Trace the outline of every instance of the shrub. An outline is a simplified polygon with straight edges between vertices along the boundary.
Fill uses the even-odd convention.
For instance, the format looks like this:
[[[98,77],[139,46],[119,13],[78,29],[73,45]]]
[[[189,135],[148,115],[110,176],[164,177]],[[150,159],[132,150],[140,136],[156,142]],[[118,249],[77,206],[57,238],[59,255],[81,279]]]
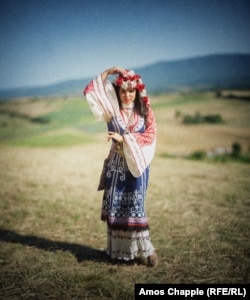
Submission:
[[[232,144],[232,156],[235,157],[239,157],[241,153],[241,144],[237,142],[236,142]]]
[[[208,115],[203,117],[205,122],[210,123],[222,123],[222,119],[220,115],[216,114],[217,115]]]
[[[175,117],[178,118],[181,116],[181,112],[178,110],[176,110],[175,113]]]
[[[193,116],[189,115],[185,115],[183,118],[183,123],[188,124],[192,124],[203,123],[204,121],[201,115],[199,114],[201,113],[197,113]]]
[[[203,116],[199,113],[197,112],[196,114],[192,116],[190,115],[185,115],[183,118],[183,123],[186,124],[196,124],[207,123],[216,124],[221,123],[223,122],[222,118],[219,114],[211,115],[207,115]]]
[[[206,156],[206,152],[204,151],[196,151],[192,153],[189,157],[191,159],[197,160],[201,160],[205,158]]]

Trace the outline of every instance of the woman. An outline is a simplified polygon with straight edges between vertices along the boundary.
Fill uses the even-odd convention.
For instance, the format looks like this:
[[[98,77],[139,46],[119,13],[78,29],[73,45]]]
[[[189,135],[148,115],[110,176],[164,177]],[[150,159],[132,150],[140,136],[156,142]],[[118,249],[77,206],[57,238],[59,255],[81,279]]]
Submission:
[[[149,166],[155,152],[156,136],[156,126],[155,117],[146,94],[145,86],[142,81],[140,76],[136,74],[131,69],[130,71],[117,67],[113,67],[105,71],[90,82],[83,91],[92,111],[98,120],[106,121],[108,127],[107,140],[112,141],[106,167],[104,171],[105,180],[102,207],[101,219],[107,222],[107,254],[113,259],[122,259],[127,261],[132,260],[139,255],[147,258],[149,266],[156,266],[159,262],[154,248],[150,240],[148,219],[146,215],[144,206],[148,184],[149,170]],[[108,77],[110,75],[118,75],[112,83],[111,83]]]

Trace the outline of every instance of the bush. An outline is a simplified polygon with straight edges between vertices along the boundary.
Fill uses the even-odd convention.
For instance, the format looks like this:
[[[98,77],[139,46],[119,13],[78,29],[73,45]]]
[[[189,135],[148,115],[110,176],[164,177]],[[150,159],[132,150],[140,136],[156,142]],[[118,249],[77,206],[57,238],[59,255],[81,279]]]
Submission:
[[[223,122],[222,118],[219,114],[211,115],[207,115],[203,116],[199,113],[196,113],[196,114],[192,116],[190,115],[185,115],[183,118],[183,123],[186,124],[196,124],[207,123],[216,124],[221,123]]]
[[[233,142],[232,149],[232,156],[235,157],[239,157],[241,153],[241,144],[237,142],[235,142],[234,144]]]
[[[178,118],[181,116],[181,112],[178,110],[176,111],[175,112],[175,117]]]
[[[197,113],[193,116],[189,115],[185,115],[183,118],[183,123],[187,124],[191,124],[204,123],[204,121],[202,117],[199,113]]]
[[[216,114],[217,115],[210,115],[204,116],[204,121],[208,123],[222,123],[222,119],[220,115]]]
[[[202,151],[196,151],[192,153],[189,157],[191,159],[197,160],[201,160],[205,158],[206,156],[206,152]]]

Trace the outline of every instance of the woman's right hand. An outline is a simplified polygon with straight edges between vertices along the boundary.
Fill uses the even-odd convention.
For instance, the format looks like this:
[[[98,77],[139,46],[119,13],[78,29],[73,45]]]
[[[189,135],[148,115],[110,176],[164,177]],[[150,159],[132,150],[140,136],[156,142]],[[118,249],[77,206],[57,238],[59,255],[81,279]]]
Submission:
[[[123,143],[123,139],[122,135],[118,134],[120,133],[114,132],[109,131],[107,137],[107,141],[110,141],[112,139],[117,142],[119,143]]]

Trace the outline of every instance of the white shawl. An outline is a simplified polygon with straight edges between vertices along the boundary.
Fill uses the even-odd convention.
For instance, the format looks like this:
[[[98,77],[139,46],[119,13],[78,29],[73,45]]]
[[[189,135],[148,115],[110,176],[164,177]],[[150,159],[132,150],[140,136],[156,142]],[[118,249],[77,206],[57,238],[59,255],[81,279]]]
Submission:
[[[130,171],[134,177],[140,177],[142,174],[149,165],[154,156],[156,143],[156,126],[155,117],[151,107],[149,106],[146,129],[144,133],[135,132],[123,135],[123,148],[125,157]],[[99,75],[89,83],[84,90],[85,95],[90,108],[97,120],[108,122],[113,117],[119,116],[121,114],[117,98],[112,83],[107,79],[103,82],[101,75]]]

